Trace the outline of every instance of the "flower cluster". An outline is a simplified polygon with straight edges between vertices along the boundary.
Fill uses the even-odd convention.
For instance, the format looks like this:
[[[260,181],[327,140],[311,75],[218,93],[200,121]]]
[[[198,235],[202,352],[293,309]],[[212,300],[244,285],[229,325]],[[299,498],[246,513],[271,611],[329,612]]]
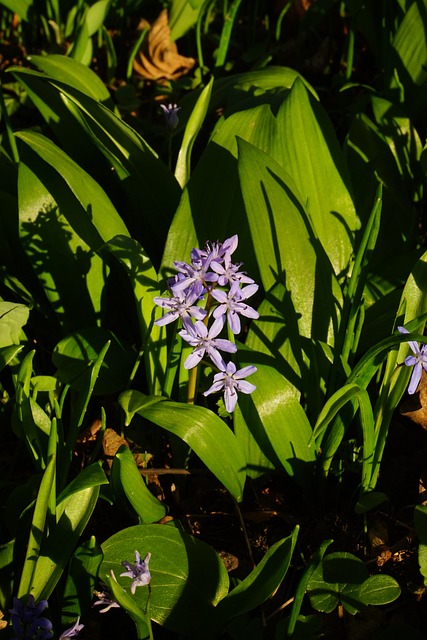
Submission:
[[[416,341],[407,341],[414,354],[406,357],[405,360],[405,365],[414,367],[412,373],[408,389],[408,394],[414,394],[416,391],[421,379],[423,368],[427,373],[427,344],[423,344],[420,348]],[[399,325],[398,331],[403,334],[410,333],[407,329]]]
[[[204,394],[205,396],[223,390],[226,410],[231,414],[236,407],[238,391],[248,394],[255,390],[255,386],[244,379],[256,371],[256,367],[251,365],[237,370],[233,362],[225,362],[222,353],[234,354],[237,350],[235,342],[218,336],[227,324],[233,336],[241,332],[241,316],[252,319],[259,318],[258,312],[246,303],[247,299],[256,293],[258,285],[241,270],[242,263],[233,263],[231,257],[238,244],[238,236],[234,235],[223,242],[207,243],[204,249],[194,248],[191,252],[191,263],[176,261],[174,265],[178,272],[168,283],[171,295],[167,297],[156,297],[153,301],[167,312],[155,323],[162,326],[178,320],[182,322],[181,338],[192,346],[193,350],[184,363],[184,367],[188,369],[195,367],[205,358],[209,358],[218,370],[212,385]]]
[[[13,601],[14,608],[10,610],[12,627],[16,636],[12,640],[48,640],[53,638],[53,630],[51,621],[46,617],[41,615],[48,606],[48,601],[42,600],[36,605],[33,595],[30,595],[25,605],[20,598],[14,598]],[[59,636],[59,640],[63,640],[76,637],[85,625],[80,624],[80,618],[78,618],[72,627],[66,630]]]
[[[30,595],[26,604],[16,597],[13,600],[14,607],[10,610],[12,627],[16,636],[13,640],[33,640],[34,637],[40,640],[47,640],[53,637],[52,622],[46,617],[41,615],[48,606],[47,600],[42,600],[36,605],[33,595]]]

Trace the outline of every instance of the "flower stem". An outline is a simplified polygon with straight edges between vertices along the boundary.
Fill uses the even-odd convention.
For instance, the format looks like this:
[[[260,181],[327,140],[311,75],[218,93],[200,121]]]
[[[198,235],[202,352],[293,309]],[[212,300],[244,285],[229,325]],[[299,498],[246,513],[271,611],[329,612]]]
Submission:
[[[198,366],[197,366],[190,370],[189,375],[188,385],[187,398],[187,404],[194,404],[196,395],[197,376],[198,372]]]

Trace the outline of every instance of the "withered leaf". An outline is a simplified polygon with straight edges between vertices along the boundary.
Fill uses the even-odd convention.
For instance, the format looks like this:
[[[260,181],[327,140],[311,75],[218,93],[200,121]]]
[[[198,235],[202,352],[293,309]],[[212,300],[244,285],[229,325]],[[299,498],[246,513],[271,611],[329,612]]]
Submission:
[[[422,427],[427,430],[427,374],[423,369],[421,380],[416,393],[403,403],[400,408],[400,413]]]
[[[167,10],[164,9],[153,24],[147,36],[144,40],[133,62],[133,69],[136,74],[150,80],[175,80],[188,72],[194,67],[196,60],[192,58],[185,57],[179,54],[176,43],[171,41],[168,14]]]

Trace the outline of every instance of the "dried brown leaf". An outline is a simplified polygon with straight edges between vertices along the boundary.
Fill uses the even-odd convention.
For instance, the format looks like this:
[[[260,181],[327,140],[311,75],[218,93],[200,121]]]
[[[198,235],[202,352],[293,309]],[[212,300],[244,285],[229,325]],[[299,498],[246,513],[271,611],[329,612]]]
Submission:
[[[194,67],[196,60],[192,58],[185,57],[179,54],[176,43],[171,41],[169,24],[168,11],[164,9],[153,24],[147,36],[144,40],[133,62],[133,69],[136,74],[150,80],[175,80],[188,72]]]

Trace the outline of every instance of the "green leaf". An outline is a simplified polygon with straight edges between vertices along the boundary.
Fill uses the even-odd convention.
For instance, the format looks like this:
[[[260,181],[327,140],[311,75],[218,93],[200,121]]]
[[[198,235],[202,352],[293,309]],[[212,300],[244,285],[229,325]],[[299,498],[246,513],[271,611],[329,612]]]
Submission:
[[[312,574],[307,586],[307,590],[312,607],[324,613],[331,613],[340,602],[353,615],[361,604],[357,600],[355,593],[361,584],[369,577],[367,568],[357,557],[347,552],[337,552],[326,555]]]
[[[358,514],[364,514],[375,508],[381,504],[390,501],[387,495],[381,492],[370,491],[361,495],[359,498],[355,507],[355,512]]]
[[[46,523],[46,519],[52,491],[54,491],[54,485],[56,474],[56,459],[53,455],[47,466],[42,479],[38,493],[31,525],[25,560],[21,575],[18,592],[18,597],[22,597],[32,592],[35,583],[38,578],[37,573],[37,566],[40,556],[40,550],[44,538]]]
[[[337,275],[348,270],[353,248],[355,231],[360,226],[349,190],[350,181],[332,124],[317,101],[312,99],[301,80],[296,79],[289,95],[282,105],[277,116],[277,134],[275,140],[275,148],[271,153],[294,180],[308,214],[316,236],[322,244]]]
[[[203,7],[205,0],[171,0],[169,11],[169,24],[171,31],[170,37],[172,41],[174,41],[181,37],[192,27],[196,24],[199,14]]]
[[[86,466],[65,488],[58,497],[57,502],[58,505],[66,505],[66,500],[75,494],[90,488],[108,484],[108,480],[103,470],[100,461]]]
[[[14,345],[19,345],[21,341],[21,337],[22,327],[27,323],[29,316],[29,308],[22,304],[7,302],[0,300],[0,348],[7,347]]]
[[[393,61],[397,68],[397,74],[400,81],[405,83],[407,75],[417,85],[424,86],[427,76],[426,68],[427,66],[427,45],[425,35],[425,13],[427,10],[427,4],[426,0],[422,0],[412,3],[406,10],[404,17],[394,38],[392,44],[396,57],[393,56]],[[390,86],[395,88],[399,85],[394,74],[389,77],[390,82]]]
[[[58,80],[63,83],[80,91],[86,95],[104,104],[113,108],[114,104],[107,88],[100,78],[100,76],[86,66],[77,61],[72,58],[58,54],[40,55],[31,55],[30,60],[37,68],[48,75],[49,79]]]
[[[160,520],[166,515],[167,511],[166,507],[150,492],[140,474],[137,467],[133,456],[127,445],[122,445],[117,452],[114,458],[111,470],[111,480],[113,489],[115,496],[124,498],[128,501],[139,518],[142,524],[148,524],[156,522]]]
[[[245,478],[245,460],[234,435],[225,422],[208,409],[198,406],[175,402],[163,401],[147,405],[138,410],[138,414],[176,435],[187,443],[222,484],[227,488],[237,501],[241,501]]]
[[[89,612],[93,598],[93,592],[97,585],[98,573],[101,562],[103,557],[101,549],[96,541],[94,535],[90,539],[82,543],[75,551],[70,561],[70,565],[64,589],[61,617],[62,623],[64,627],[68,628],[78,616],[84,617]]]
[[[165,400],[167,399],[162,396],[148,396],[136,390],[126,390],[120,394],[119,401],[120,405],[125,413],[125,423],[127,427],[129,425],[133,417],[139,410],[143,410],[144,407],[151,404]]]
[[[191,635],[198,626],[202,624],[215,605],[228,593],[228,575],[222,562],[217,554],[211,547],[170,525],[153,525],[139,525],[125,529],[114,535],[102,544],[104,558],[100,573],[101,580],[113,571],[120,586],[128,590],[130,585],[129,578],[118,576],[122,570],[122,560],[134,563],[135,549],[144,557],[148,552],[152,553],[149,567],[151,575],[149,611],[152,619],[169,629]],[[147,590],[142,587],[136,589],[134,599],[136,604],[144,609],[147,601]]]
[[[337,304],[340,306],[341,292],[326,254],[316,241],[307,216],[293,181],[271,157],[244,141],[239,141],[239,171],[243,196],[245,203],[257,260],[263,286],[266,291],[280,281],[289,293],[293,306],[298,317],[298,326],[300,335],[319,338],[324,341],[331,335]]]
[[[12,12],[17,14],[22,19],[28,21],[28,12],[30,8],[31,8],[33,4],[33,0],[2,0],[1,4],[3,5]]]
[[[15,540],[0,544],[0,606],[3,611],[7,609],[12,598],[13,578],[13,561]]]
[[[137,634],[138,640],[149,640],[150,636],[149,623],[146,612],[147,608],[147,599],[140,607],[137,603],[134,597],[128,593],[116,582],[114,574],[111,571],[109,576],[105,576],[104,580],[112,597],[129,615],[135,623],[137,630]]]
[[[141,336],[141,342],[143,346],[148,388],[152,394],[160,393],[163,386],[166,368],[167,352],[165,341],[165,330],[155,324],[155,320],[161,317],[162,311],[160,307],[154,303],[154,298],[162,294],[157,281],[157,275],[148,256],[145,251],[137,241],[126,236],[117,236],[105,245],[105,249],[109,252],[118,260],[125,270],[131,283],[137,308],[137,313]]]
[[[18,354],[24,349],[24,345],[20,346],[13,346],[0,348],[0,371],[6,366],[11,363]]]
[[[381,575],[373,575],[363,582],[358,591],[358,598],[365,606],[370,605],[378,606],[390,603],[397,599],[400,596],[401,590],[397,581],[391,576],[385,574]]]
[[[297,389],[273,367],[258,362],[255,352],[245,350],[240,354],[239,359],[241,363],[247,364],[252,363],[257,365],[257,371],[249,378],[256,386],[256,390],[249,396],[240,396],[239,405],[246,420],[248,427],[256,439],[258,433],[258,441],[263,449],[263,439],[261,434],[265,434],[274,452],[286,471],[297,483],[306,488],[312,486],[317,447],[309,445],[312,438],[312,429],[307,417],[300,403],[300,395]]]
[[[285,577],[291,561],[300,527],[295,527],[293,533],[289,536],[280,540],[271,546],[256,568],[243,580],[224,598],[220,601],[212,615],[206,622],[205,628],[201,631],[203,636],[217,638],[219,630],[223,628],[235,617],[251,611],[269,599],[278,588]]]
[[[86,16],[86,23],[88,30],[89,36],[93,36],[103,24],[108,13],[111,2],[111,0],[99,0],[91,5],[88,10]]]
[[[91,516],[99,494],[99,486],[93,486],[72,494],[59,505],[62,514],[43,546],[36,564],[31,591],[36,601],[43,599],[48,599],[59,580],[72,553],[74,548],[81,536]]]
[[[65,332],[87,323],[96,323],[96,318],[100,311],[101,299],[105,277],[105,270],[100,259],[69,223],[63,212],[51,195],[51,186],[46,176],[42,176],[43,183],[33,171],[30,165],[34,166],[38,160],[37,172],[44,168],[40,158],[32,156],[30,151],[23,150],[18,176],[18,191],[20,203],[19,217],[19,234],[22,247],[49,303],[48,311],[52,332],[61,324]],[[73,212],[78,214],[79,206],[65,189],[58,198],[69,211],[74,203]]]
[[[41,180],[48,179],[52,195],[75,230],[93,249],[99,249],[103,243],[120,234],[129,235],[125,225],[102,188],[69,157],[47,138],[37,133],[26,131],[16,134],[24,143],[30,147],[37,156],[37,160],[32,168],[36,174]],[[49,165],[50,171],[46,173],[42,160]]]
[[[95,387],[94,393],[98,395],[112,394],[124,388],[128,381],[136,359],[136,352],[122,342],[112,332],[99,327],[88,327],[75,332],[67,336],[56,345],[52,355],[52,362],[57,368],[57,375],[64,384],[69,384],[78,391],[82,391],[85,384],[85,375],[88,369],[96,360],[105,344],[111,340],[110,348],[102,363]]]
[[[287,628],[289,637],[293,634],[295,629],[298,625],[299,615],[307,587],[313,573],[322,560],[327,549],[333,541],[331,540],[325,540],[313,556],[304,571],[299,581],[295,591],[294,601],[292,605],[291,615],[289,617]]]
[[[175,177],[182,188],[188,182],[191,171],[191,154],[194,143],[199,132],[203,124],[208,108],[214,80],[213,77],[202,91],[187,123],[178,156],[175,172]]]

